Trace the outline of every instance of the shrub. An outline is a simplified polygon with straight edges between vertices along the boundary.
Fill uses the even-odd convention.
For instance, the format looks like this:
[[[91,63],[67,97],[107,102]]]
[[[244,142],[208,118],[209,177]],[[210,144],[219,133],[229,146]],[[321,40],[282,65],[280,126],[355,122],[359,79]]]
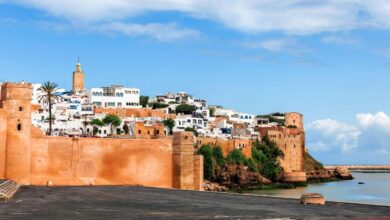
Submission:
[[[225,161],[222,149],[220,146],[215,146],[213,149],[213,156],[218,166],[223,166],[225,163]]]
[[[152,108],[152,109],[156,109],[165,108],[169,106],[170,105],[164,104],[166,103],[153,102],[149,104]]]
[[[257,164],[260,173],[266,177],[271,180],[275,180],[279,176],[282,171],[282,169],[278,161],[278,157],[283,158],[284,154],[279,148],[276,143],[270,140],[268,136],[264,136],[262,144],[258,141],[254,142],[252,149],[252,157]]]
[[[179,104],[176,108],[176,113],[179,114],[179,113],[186,114],[192,114],[196,109],[196,107],[192,105],[182,104],[180,106]]]
[[[204,159],[204,178],[207,180],[211,180],[213,176],[213,151],[211,146],[209,145],[203,145],[197,152],[198,154],[203,155]]]
[[[193,129],[195,128],[188,127],[184,129],[186,130],[184,131],[193,132],[196,137],[198,136],[198,134],[197,130]]]
[[[245,156],[244,156],[241,151],[242,150],[236,149],[234,150],[228,154],[227,159],[228,163],[233,164],[241,165],[243,164],[245,160]]]

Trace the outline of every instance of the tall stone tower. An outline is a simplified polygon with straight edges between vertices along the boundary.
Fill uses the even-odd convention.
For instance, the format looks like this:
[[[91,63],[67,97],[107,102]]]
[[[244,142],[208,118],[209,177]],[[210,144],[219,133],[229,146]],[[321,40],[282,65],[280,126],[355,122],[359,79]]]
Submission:
[[[6,136],[5,170],[5,178],[8,178],[22,184],[29,184],[30,180],[30,158],[31,136],[31,105],[32,85],[29,83],[11,83],[7,82],[2,85],[1,94],[1,107],[5,110],[7,127]]]
[[[175,132],[173,136],[173,187],[178,189],[191,190],[203,190],[203,156],[195,155],[194,142],[194,137],[192,132]]]
[[[295,112],[290,112],[285,114],[285,125],[286,127],[291,126],[295,126],[299,129],[303,131],[304,130],[303,121],[303,115],[299,113]]]
[[[76,69],[73,73],[73,79],[72,88],[72,92],[75,94],[82,94],[80,93],[84,92],[84,74],[81,69],[81,65],[79,61],[78,62],[76,65]]]

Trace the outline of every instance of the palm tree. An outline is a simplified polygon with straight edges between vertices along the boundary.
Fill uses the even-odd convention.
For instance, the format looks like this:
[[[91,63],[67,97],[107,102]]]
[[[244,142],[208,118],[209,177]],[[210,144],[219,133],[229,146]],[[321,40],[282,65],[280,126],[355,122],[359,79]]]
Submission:
[[[51,135],[52,131],[52,124],[53,120],[52,113],[52,105],[62,100],[61,96],[57,95],[56,93],[58,90],[58,86],[57,84],[53,82],[47,81],[48,82],[44,82],[38,90],[39,92],[40,90],[41,94],[38,98],[38,101],[41,103],[48,104],[49,108],[49,128],[48,135]]]

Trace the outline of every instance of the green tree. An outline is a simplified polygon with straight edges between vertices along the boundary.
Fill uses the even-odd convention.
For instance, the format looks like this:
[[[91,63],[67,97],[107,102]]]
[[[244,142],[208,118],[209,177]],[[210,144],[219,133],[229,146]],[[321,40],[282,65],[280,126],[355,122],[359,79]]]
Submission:
[[[91,126],[92,124],[93,128],[93,135],[96,135],[98,132],[98,127],[100,127],[104,126],[104,123],[99,119],[93,119],[90,123]]]
[[[153,102],[149,104],[152,108],[152,109],[156,109],[165,108],[169,106],[168,104],[157,102]]]
[[[241,165],[244,164],[244,163],[246,159],[244,155],[242,154],[241,150],[237,149],[235,149],[229,153],[227,157],[227,159],[228,163],[233,164]]]
[[[189,132],[193,132],[196,137],[198,136],[198,131],[195,129],[190,127],[186,127],[188,128],[185,128],[185,131]]]
[[[179,114],[179,113],[186,114],[192,114],[196,109],[196,107],[192,105],[184,104],[180,104],[182,105],[178,105],[176,108],[176,113]]]
[[[109,124],[111,131],[111,135],[113,135],[113,131],[114,127],[118,127],[121,123],[122,122],[120,118],[118,116],[114,115],[107,115],[103,118],[102,122],[106,125],[108,126]]]
[[[148,106],[149,100],[149,96],[140,96],[140,105],[145,108],[146,107]]]
[[[58,86],[57,84],[53,82],[47,81],[42,84],[38,90],[39,91],[41,92],[41,95],[38,96],[38,101],[41,103],[48,104],[49,112],[49,126],[48,135],[51,135],[52,133],[52,125],[53,121],[52,112],[52,105],[62,100],[62,97],[57,94],[58,90]]]
[[[175,120],[171,119],[173,118],[169,118],[163,121],[165,128],[166,126],[169,130],[169,135],[172,135],[173,133],[173,129],[175,126]]]
[[[222,167],[225,163],[225,161],[222,149],[220,146],[216,146],[214,147],[213,148],[213,156],[218,166]]]
[[[214,169],[213,164],[213,150],[211,146],[209,145],[203,145],[197,152],[198,154],[203,155],[204,159],[204,178],[207,180],[212,180],[213,176]]]
[[[210,117],[214,117],[215,115],[215,113],[216,109],[214,108],[209,108],[209,113]]]
[[[251,158],[248,159],[244,161],[244,165],[248,166],[249,171],[256,172],[258,172],[258,167],[256,162]]]
[[[264,136],[261,143],[258,141],[254,142],[252,149],[252,157],[254,161],[258,164],[258,168],[261,174],[269,179],[274,180],[279,176],[282,171],[282,169],[279,163],[278,158],[284,158],[284,153],[280,149],[275,142],[270,140],[268,136]]]

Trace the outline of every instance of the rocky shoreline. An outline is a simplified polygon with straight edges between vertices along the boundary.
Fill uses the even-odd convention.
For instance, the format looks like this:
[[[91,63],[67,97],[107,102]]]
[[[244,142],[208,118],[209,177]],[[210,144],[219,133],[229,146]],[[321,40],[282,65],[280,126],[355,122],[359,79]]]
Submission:
[[[352,175],[347,168],[343,167],[336,167],[333,169],[328,169],[316,170],[311,172],[307,172],[307,178],[309,183],[312,182],[326,182],[333,181],[346,180],[350,180],[354,179]]]
[[[307,173],[307,182],[299,183],[288,183],[280,181],[272,182],[266,178],[262,176],[257,173],[249,171],[246,166],[234,165],[230,165],[232,166],[227,166],[217,172],[217,182],[205,181],[204,186],[204,190],[206,191],[225,192],[230,191],[239,192],[242,190],[260,190],[283,189],[291,189],[297,187],[305,187],[309,183],[316,183],[336,181],[350,180],[354,179],[352,175],[346,167],[336,167],[332,169],[320,169],[313,171]]]
[[[297,187],[305,187],[309,183],[316,183],[347,180],[352,180],[353,178],[347,167],[332,167],[326,168],[321,163],[316,160],[308,153],[305,154],[305,169],[308,181],[295,183],[283,182],[282,175],[272,181],[259,174],[258,172],[251,172],[247,165],[227,164],[218,168],[214,174],[213,181],[205,181],[204,188],[205,191],[210,191],[223,192],[230,191],[239,192],[242,190],[259,190],[282,189],[291,189]]]

